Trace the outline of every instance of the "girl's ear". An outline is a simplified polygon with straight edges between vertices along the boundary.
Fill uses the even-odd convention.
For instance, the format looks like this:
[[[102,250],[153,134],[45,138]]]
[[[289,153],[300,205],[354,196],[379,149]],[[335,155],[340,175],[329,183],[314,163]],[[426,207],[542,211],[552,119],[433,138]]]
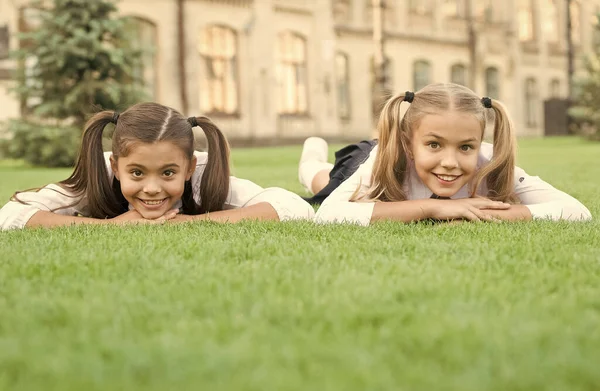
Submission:
[[[117,161],[111,153],[110,160],[111,168],[116,179],[120,181],[119,177]]]
[[[197,157],[194,155],[190,161],[190,165],[189,166],[188,171],[186,174],[186,181],[189,181],[191,178],[196,168],[197,162]]]

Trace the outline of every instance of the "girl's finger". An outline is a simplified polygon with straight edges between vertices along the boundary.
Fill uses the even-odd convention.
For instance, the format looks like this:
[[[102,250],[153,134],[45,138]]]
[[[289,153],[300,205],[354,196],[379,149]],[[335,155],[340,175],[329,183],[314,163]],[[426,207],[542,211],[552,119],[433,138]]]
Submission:
[[[165,220],[170,220],[176,217],[178,213],[178,210],[172,210],[168,212],[163,216]]]
[[[512,206],[511,205],[507,203],[494,201],[487,201],[489,202],[485,202],[478,205],[476,206],[480,209],[489,209],[504,210],[508,209]]]
[[[477,222],[475,221],[480,221],[480,220],[471,210],[467,210],[464,214],[464,218],[465,218],[470,221]]]
[[[472,208],[471,211],[474,214],[478,217],[480,221],[489,221],[491,220],[491,216],[477,208]]]

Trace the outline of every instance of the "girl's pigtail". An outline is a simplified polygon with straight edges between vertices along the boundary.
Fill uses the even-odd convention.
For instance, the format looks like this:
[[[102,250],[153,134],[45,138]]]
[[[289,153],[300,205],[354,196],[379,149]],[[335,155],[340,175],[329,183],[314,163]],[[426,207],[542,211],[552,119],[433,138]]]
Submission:
[[[218,127],[206,116],[196,117],[196,123],[204,132],[207,140],[208,152],[208,160],[202,178],[199,191],[201,203],[199,212],[203,213],[221,210],[229,194],[230,174],[230,165],[229,161],[230,151],[228,143],[225,137]]]
[[[409,146],[408,134],[402,130],[402,118],[400,113],[401,103],[405,101],[412,102],[415,93],[407,92],[403,94],[397,95],[388,100],[385,104],[380,115],[377,127],[379,139],[377,156],[373,167],[372,182],[365,199],[384,201],[399,201],[407,199],[403,190],[403,186],[408,160],[405,149]],[[357,190],[351,199],[355,200],[359,199]]]
[[[102,133],[107,124],[116,120],[119,116],[113,111],[103,111],[93,116],[87,123],[84,131],[80,149],[74,170],[70,177],[60,182],[61,186],[87,198],[90,216],[96,218],[109,218],[117,216],[122,213],[121,204],[113,191],[104,157],[102,145]]]
[[[495,116],[493,138],[493,156],[490,162],[480,170],[475,178],[471,196],[474,196],[481,182],[485,177],[488,190],[488,197],[493,200],[508,202],[516,202],[516,198],[514,194],[514,169],[516,161],[516,139],[514,126],[503,105],[499,102],[494,100],[490,100]]]

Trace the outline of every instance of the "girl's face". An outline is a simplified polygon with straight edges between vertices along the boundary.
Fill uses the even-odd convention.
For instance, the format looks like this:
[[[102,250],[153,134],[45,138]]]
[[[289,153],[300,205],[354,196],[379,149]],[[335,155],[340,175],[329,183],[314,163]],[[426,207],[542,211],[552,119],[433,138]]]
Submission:
[[[408,151],[409,158],[413,159],[417,174],[423,183],[435,194],[441,197],[450,197],[457,193],[461,188],[471,180],[476,172],[477,162],[483,134],[480,123],[475,116],[463,113],[453,112],[447,112],[439,114],[429,114],[422,118],[418,127],[413,130],[412,137]]]
[[[155,219],[162,216],[168,211],[181,199],[184,189],[185,181],[190,180],[196,165],[196,158],[188,159],[183,151],[171,142],[162,141],[154,143],[141,143],[134,145],[131,151],[127,156],[123,156],[116,160],[111,156],[111,166],[115,176],[120,181],[122,194],[129,204],[145,218],[150,219]]]

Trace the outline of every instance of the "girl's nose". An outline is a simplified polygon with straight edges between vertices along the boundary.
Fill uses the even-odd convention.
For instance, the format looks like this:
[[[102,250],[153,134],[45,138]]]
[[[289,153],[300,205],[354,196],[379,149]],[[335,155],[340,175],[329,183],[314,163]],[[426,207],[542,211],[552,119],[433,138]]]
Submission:
[[[454,153],[449,153],[445,154],[441,162],[442,167],[450,169],[458,167],[458,162]]]
[[[156,183],[152,181],[150,181],[145,184],[142,191],[148,194],[158,194],[161,190],[160,186]]]

